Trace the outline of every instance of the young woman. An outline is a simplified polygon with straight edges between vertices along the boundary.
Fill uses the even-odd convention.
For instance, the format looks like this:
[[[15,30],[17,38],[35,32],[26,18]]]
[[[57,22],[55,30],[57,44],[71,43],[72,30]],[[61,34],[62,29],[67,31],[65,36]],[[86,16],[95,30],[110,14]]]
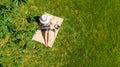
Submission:
[[[52,43],[54,36],[53,37],[54,33],[53,31],[55,30],[51,29],[52,25],[53,27],[51,20],[52,18],[49,16],[45,14],[44,14],[39,18],[41,19],[39,19],[42,25],[41,26],[42,31],[44,35],[43,34],[44,38],[46,47],[47,46]]]

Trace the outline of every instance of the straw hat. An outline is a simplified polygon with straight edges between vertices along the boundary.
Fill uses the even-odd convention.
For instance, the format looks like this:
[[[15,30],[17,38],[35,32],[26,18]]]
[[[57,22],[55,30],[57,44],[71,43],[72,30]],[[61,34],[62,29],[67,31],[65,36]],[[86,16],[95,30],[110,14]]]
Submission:
[[[48,24],[50,21],[51,17],[47,16],[49,15],[43,14],[39,19],[42,24]]]

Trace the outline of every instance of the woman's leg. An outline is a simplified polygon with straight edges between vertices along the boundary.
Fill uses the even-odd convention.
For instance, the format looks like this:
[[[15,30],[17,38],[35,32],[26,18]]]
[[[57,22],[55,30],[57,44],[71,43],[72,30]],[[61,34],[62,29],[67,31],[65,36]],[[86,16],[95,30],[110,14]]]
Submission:
[[[48,31],[45,31],[45,45],[48,46]]]
[[[48,36],[49,36],[48,41],[48,42],[49,45],[47,46],[52,47],[52,44],[55,37],[54,36],[54,32],[52,31],[47,32],[49,33]]]

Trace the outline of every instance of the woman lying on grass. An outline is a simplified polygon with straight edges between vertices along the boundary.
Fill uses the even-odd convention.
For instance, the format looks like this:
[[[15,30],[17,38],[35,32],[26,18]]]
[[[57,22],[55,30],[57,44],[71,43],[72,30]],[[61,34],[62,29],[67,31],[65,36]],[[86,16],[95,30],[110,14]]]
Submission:
[[[42,25],[41,26],[42,31],[44,35],[43,34],[45,42],[45,46],[47,46],[48,48],[49,44],[52,44],[55,37],[55,29],[58,29],[59,25],[55,24],[54,24],[51,22],[52,18],[52,17],[45,14],[44,14],[39,18],[41,19],[39,19]]]

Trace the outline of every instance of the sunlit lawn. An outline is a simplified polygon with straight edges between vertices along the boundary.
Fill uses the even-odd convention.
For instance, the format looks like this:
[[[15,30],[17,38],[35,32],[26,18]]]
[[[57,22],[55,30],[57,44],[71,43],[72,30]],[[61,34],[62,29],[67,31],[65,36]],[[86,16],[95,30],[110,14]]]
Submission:
[[[5,20],[1,20],[0,25],[0,66],[17,67],[119,67],[120,65],[120,0],[29,0],[27,4],[22,4],[18,7],[17,7],[12,11],[15,11],[9,14],[11,15],[6,18],[11,22],[7,22],[7,24],[9,24],[13,25],[13,32],[9,32],[8,30],[9,29],[4,26],[6,28],[2,28],[2,26],[1,22]],[[43,15],[41,14],[45,12],[47,12],[54,15],[64,18],[64,20],[57,37],[54,44],[52,48],[47,48],[40,43],[35,41],[32,41],[31,39],[38,27],[38,25],[36,21],[35,22],[33,17]],[[3,37],[2,38],[4,32],[5,36]],[[31,18],[29,19],[26,18]]]

